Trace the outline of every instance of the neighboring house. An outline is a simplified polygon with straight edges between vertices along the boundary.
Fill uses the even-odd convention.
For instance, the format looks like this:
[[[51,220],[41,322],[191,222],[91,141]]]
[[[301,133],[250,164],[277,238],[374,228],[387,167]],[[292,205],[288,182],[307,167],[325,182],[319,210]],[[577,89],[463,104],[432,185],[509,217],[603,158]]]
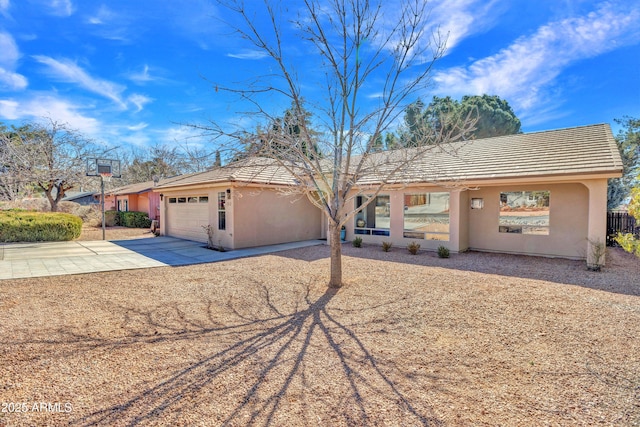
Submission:
[[[87,192],[75,192],[67,191],[62,201],[68,201],[78,203],[81,205],[91,205],[100,203],[100,197],[97,193],[93,191]]]
[[[436,250],[441,244],[454,252],[474,250],[585,259],[588,255],[590,242],[606,242],[607,179],[621,176],[622,162],[609,125],[601,124],[573,128],[483,139],[449,145],[436,150],[419,164],[404,169],[389,181],[389,188],[383,191],[347,224],[347,240],[359,236],[367,243],[391,242],[397,247],[404,247],[411,241],[419,242],[423,249]],[[282,192],[296,185],[296,181],[278,167],[263,167],[259,172],[250,163],[230,171],[224,168],[190,176],[154,188],[165,197],[161,203],[162,233],[194,240],[207,241],[202,226],[214,225],[221,246],[236,248],[316,238],[326,236],[326,222],[316,207],[302,196],[283,196]],[[383,175],[359,177],[357,183],[361,189],[378,183],[386,171],[378,169]],[[354,208],[364,203],[367,195],[354,193]],[[392,159],[403,152],[399,150],[375,154]]]
[[[159,194],[152,191],[156,186],[173,181],[171,180],[181,179],[185,176],[180,176],[165,179],[161,179],[157,182],[153,181],[131,184],[116,188],[109,191],[105,192],[105,210],[130,211],[135,211],[146,212],[151,220],[155,220],[160,218],[159,212],[160,206],[160,201]]]

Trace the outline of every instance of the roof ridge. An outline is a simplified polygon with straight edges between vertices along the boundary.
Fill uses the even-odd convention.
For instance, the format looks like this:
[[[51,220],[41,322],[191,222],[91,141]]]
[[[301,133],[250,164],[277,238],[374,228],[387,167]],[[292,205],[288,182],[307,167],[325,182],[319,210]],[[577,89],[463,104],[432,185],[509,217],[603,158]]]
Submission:
[[[584,129],[592,127],[598,127],[607,126],[607,123],[596,123],[598,124],[579,125],[561,128],[543,130],[527,132],[523,132],[514,134],[505,135],[488,137],[469,140],[470,141],[480,141],[494,139],[506,138],[510,138],[527,135],[532,135],[548,133],[566,131],[578,129]]]

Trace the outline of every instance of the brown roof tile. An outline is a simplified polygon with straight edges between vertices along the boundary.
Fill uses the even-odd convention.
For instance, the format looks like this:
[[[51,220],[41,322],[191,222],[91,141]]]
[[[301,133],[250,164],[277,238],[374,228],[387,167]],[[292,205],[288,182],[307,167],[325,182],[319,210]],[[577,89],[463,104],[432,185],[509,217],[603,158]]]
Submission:
[[[170,183],[160,185],[156,188],[167,188],[208,183],[238,182],[251,183],[270,185],[295,185],[296,182],[293,176],[283,167],[278,165],[276,161],[271,159],[257,157],[259,158],[251,158],[235,162],[203,172],[186,176],[182,179],[175,180]]]
[[[147,181],[145,182],[129,184],[104,192],[108,195],[116,195],[137,194],[145,192],[155,188],[154,181]],[[158,186],[170,183],[180,179],[184,179],[184,178],[193,174],[187,175],[181,175],[168,178],[164,178],[159,180]]]
[[[435,149],[421,160],[402,170],[391,179],[392,182],[410,182],[429,181],[502,179],[558,175],[607,174],[616,177],[622,170],[622,161],[609,125],[595,125],[482,139],[467,142],[444,145]],[[381,176],[389,171],[388,167],[381,165],[375,173],[364,176],[357,181],[361,184],[378,182]],[[387,155],[394,157],[394,152],[380,153],[383,158]],[[384,163],[383,159],[377,159],[373,162]],[[404,158],[405,152],[399,156]]]
[[[599,124],[588,126],[505,136],[442,145],[433,148],[427,155],[408,166],[404,166],[386,182],[393,183],[459,181],[524,178],[561,175],[601,174],[613,177],[619,175],[622,170],[622,162],[609,125]],[[239,182],[288,186],[297,185],[297,181],[284,167],[277,165],[275,160],[264,158],[249,158],[226,166],[199,173],[179,177],[155,188],[169,188],[190,185],[229,182]],[[371,168],[357,178],[357,183],[363,185],[379,183],[382,176],[387,177],[393,168],[403,164],[405,158],[413,153],[412,149],[401,149],[378,153],[370,157]]]

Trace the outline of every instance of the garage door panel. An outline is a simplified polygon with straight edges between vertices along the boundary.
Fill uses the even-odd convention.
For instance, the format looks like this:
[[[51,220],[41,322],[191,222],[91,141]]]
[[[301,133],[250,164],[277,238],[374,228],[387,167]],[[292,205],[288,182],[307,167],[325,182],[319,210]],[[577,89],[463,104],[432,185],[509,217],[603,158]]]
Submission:
[[[170,197],[167,212],[167,235],[174,237],[203,242],[207,243],[207,238],[206,231],[202,228],[209,224],[209,202],[195,202],[194,199],[198,201],[198,196],[186,195],[187,196]],[[177,200],[189,200],[194,202],[188,203],[178,203]],[[201,200],[206,197],[201,196]]]

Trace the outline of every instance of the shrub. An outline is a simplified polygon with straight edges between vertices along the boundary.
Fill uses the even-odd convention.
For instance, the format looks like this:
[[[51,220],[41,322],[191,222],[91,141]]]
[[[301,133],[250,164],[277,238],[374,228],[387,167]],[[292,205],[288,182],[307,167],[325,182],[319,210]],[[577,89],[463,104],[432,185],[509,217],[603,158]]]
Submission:
[[[100,227],[102,223],[102,219],[101,208],[96,205],[91,206],[84,206],[89,208],[89,210],[77,216],[80,216],[85,224],[94,227]]]
[[[391,250],[392,246],[392,242],[383,241],[382,244],[382,248],[384,252],[388,252]]]
[[[117,217],[116,224],[122,226],[132,228],[150,228],[151,222],[146,212],[128,211],[122,211],[117,213]]]
[[[359,248],[362,246],[362,238],[358,237],[356,237],[352,242],[353,246]]]
[[[437,249],[438,256],[441,258],[449,258],[450,254],[450,252],[448,248],[444,246],[440,245]]]
[[[587,257],[587,269],[591,271],[600,272],[604,264],[604,260],[606,252],[606,244],[599,240],[594,240],[588,239],[589,246],[590,252]]]
[[[409,251],[412,255],[416,255],[421,246],[417,243],[416,242],[412,242],[407,245],[408,252]]]
[[[614,240],[623,248],[626,252],[633,253],[640,257],[640,240],[637,240],[633,234],[629,233],[624,234],[619,232],[618,233]]]
[[[105,211],[105,225],[108,227],[112,227],[118,225],[119,212],[114,210],[107,210],[109,211]],[[102,221],[100,217],[100,225]]]
[[[52,213],[9,211],[0,211],[0,241],[5,242],[24,242],[47,241],[61,241],[72,240],[80,236],[82,228],[82,220],[78,217],[70,214],[62,213]]]
[[[57,211],[60,212],[64,213],[68,213],[79,216],[77,212],[83,206],[76,202],[66,201],[60,201],[57,205]]]
[[[220,238],[217,245],[214,241],[215,233],[215,228],[209,224],[210,225],[202,226],[202,227],[205,231],[206,232],[208,241],[207,246],[208,249],[216,250],[221,252],[225,252],[226,251],[224,247],[222,246]]]

